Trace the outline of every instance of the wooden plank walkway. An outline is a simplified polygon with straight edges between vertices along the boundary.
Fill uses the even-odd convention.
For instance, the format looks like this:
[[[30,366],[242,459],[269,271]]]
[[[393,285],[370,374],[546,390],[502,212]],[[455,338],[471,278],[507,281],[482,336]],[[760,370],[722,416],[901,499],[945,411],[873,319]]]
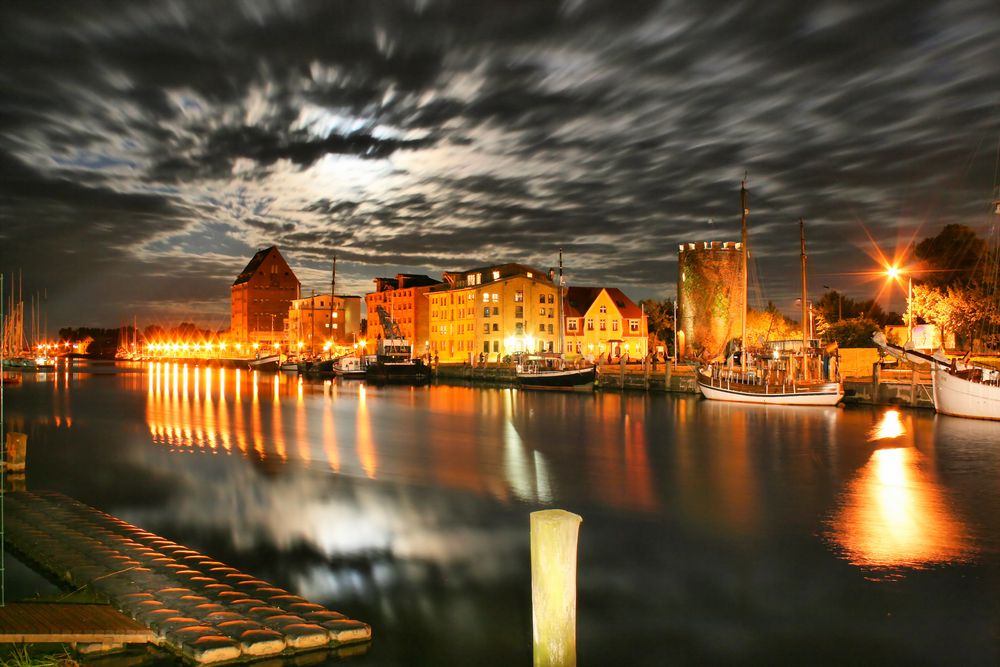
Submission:
[[[127,617],[109,605],[41,602],[19,602],[0,607],[0,643],[50,643],[119,645],[133,643],[145,643],[155,641],[155,635],[150,629]]]
[[[371,629],[367,624],[348,618],[180,545],[60,494],[17,492],[6,494],[6,546],[40,570],[76,589],[85,586],[108,598],[113,606],[151,631],[157,642],[198,663],[253,659],[371,640]],[[58,630],[51,622],[39,620],[45,629]]]

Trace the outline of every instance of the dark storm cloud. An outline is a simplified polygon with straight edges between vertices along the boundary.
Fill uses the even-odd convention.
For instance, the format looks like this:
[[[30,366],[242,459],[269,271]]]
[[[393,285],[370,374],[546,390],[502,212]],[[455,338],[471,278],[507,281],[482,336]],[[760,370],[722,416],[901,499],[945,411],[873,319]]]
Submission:
[[[277,242],[299,271],[319,275],[336,252],[354,292],[366,289],[372,276],[400,269],[432,273],[499,261],[526,261],[545,269],[562,246],[577,282],[616,284],[637,297],[672,294],[678,242],[738,238],[738,180],[750,173],[751,241],[766,288],[778,300],[796,292],[797,218],[806,218],[813,270],[821,275],[867,268],[865,227],[883,244],[918,233],[927,236],[948,222],[978,223],[991,186],[1000,127],[1000,10],[994,0],[737,3],[500,0],[496,1],[326,2],[248,0],[241,2],[6,3],[0,10],[0,205],[3,267],[34,266],[41,282],[87,273],[77,290],[106,288],[98,310],[109,318],[136,295],[114,299],[122,276],[134,275],[163,303],[201,302],[224,317],[227,284],[258,246]],[[175,274],[180,265],[206,285],[184,282],[185,299],[146,284],[149,277]],[[84,321],[79,308],[66,316],[73,324]],[[84,273],[81,257],[98,258]]]

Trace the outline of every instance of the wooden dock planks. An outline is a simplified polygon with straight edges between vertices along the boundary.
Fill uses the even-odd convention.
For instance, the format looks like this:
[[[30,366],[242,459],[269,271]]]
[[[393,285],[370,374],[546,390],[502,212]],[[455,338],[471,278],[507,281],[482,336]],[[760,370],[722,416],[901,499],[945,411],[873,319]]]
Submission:
[[[19,492],[6,495],[6,546],[53,577],[72,587],[87,587],[108,598],[113,606],[142,625],[154,640],[199,663],[258,658],[300,651],[370,641],[370,627],[229,567],[217,561],[60,494]],[[36,610],[26,610],[40,634],[81,631],[80,619],[38,615]]]
[[[37,602],[8,603],[0,609],[0,643],[95,643],[112,644],[145,643],[155,640],[155,636],[148,628],[125,616],[109,605]]]

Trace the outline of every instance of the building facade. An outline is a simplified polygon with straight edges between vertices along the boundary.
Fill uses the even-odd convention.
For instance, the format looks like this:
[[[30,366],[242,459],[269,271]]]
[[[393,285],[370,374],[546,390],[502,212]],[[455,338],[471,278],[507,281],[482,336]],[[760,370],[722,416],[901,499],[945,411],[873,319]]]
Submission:
[[[559,335],[558,322],[558,288],[544,272],[521,264],[510,263],[444,274],[444,283],[427,291],[429,314],[429,332],[425,352],[443,362],[473,362],[482,357],[493,360],[518,352],[555,351]]]
[[[247,346],[257,343],[263,347],[283,342],[287,324],[288,311],[292,301],[299,297],[300,283],[275,245],[257,252],[233,283],[231,289],[231,341],[242,346]]]
[[[565,304],[565,336],[567,356],[578,355],[588,358],[606,357],[610,354],[614,358],[626,356],[632,359],[640,359],[648,355],[648,325],[647,318],[642,309],[617,288],[591,287],[570,287],[566,289]]]
[[[727,343],[741,336],[746,300],[746,291],[742,276],[744,258],[741,244],[732,242],[683,243],[679,248],[678,305],[678,355],[685,357],[704,356],[712,359],[725,354]]]
[[[360,296],[316,294],[308,297],[293,300],[288,311],[288,326],[286,338],[289,352],[304,355],[315,356],[352,346],[360,337]]]
[[[382,308],[398,326],[403,337],[409,341],[417,355],[422,354],[429,345],[429,301],[426,296],[429,290],[442,282],[425,275],[409,274],[397,274],[395,278],[375,278],[375,291],[364,296],[368,323],[367,338],[372,341],[386,337],[377,308]]]

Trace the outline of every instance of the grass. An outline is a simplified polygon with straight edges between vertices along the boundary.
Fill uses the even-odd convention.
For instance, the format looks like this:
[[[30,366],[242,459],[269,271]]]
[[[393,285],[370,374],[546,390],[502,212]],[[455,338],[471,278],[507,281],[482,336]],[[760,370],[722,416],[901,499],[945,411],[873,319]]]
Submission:
[[[57,649],[45,649],[33,648],[33,645],[17,644],[7,654],[0,657],[0,667],[76,667],[80,664],[63,645]]]

